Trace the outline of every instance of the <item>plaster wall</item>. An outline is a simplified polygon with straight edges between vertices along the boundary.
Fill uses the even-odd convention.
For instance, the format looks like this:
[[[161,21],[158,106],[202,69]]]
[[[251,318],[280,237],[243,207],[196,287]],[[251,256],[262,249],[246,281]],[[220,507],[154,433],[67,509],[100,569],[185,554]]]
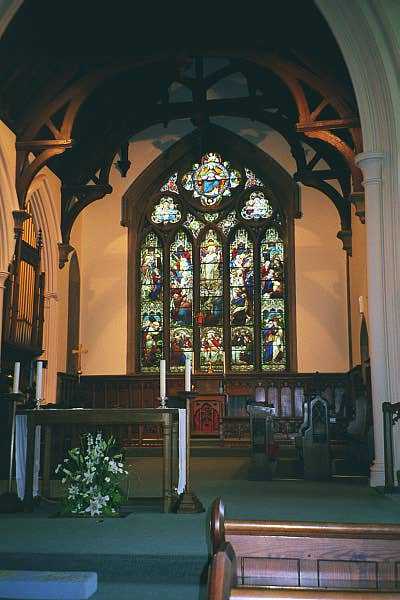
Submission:
[[[82,289],[81,294],[81,340],[89,352],[84,358],[84,373],[89,374],[122,374],[126,372],[127,291],[126,286],[127,262],[127,230],[120,226],[121,197],[132,182],[150,163],[175,142],[194,129],[188,121],[173,122],[166,130],[157,125],[134,137],[130,146],[131,168],[126,179],[121,178],[117,170],[113,168],[111,179],[113,193],[85,209],[82,215],[81,262]],[[336,210],[327,198],[313,188],[303,188],[302,193],[303,218],[295,221],[298,371],[347,371],[349,367],[348,350],[346,283],[346,262],[341,243],[336,237],[340,225]],[[295,170],[295,165],[285,140],[265,126],[242,119],[218,118],[215,122],[241,135],[267,152],[292,174]]]

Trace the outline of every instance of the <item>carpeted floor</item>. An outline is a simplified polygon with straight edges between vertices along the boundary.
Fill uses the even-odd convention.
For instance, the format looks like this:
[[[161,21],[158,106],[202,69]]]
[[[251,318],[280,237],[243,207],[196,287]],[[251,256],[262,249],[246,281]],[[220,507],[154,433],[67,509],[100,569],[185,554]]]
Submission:
[[[100,588],[93,600],[135,598],[154,598],[162,592],[164,600],[171,598],[193,600],[203,595],[208,552],[207,513],[188,515],[164,514],[159,512],[159,502],[147,502],[138,498],[160,494],[161,462],[159,458],[135,457],[133,461],[133,487],[137,499],[134,511],[125,518],[107,519],[100,523],[87,519],[49,518],[58,509],[57,505],[44,502],[31,514],[0,515],[0,569],[15,568],[93,570],[99,572]],[[278,520],[282,519],[295,520],[400,523],[400,504],[368,487],[364,480],[343,478],[321,483],[298,480],[251,481],[247,479],[248,467],[247,457],[202,458],[192,459],[192,486],[208,511],[215,496],[220,496],[225,501],[227,517]]]

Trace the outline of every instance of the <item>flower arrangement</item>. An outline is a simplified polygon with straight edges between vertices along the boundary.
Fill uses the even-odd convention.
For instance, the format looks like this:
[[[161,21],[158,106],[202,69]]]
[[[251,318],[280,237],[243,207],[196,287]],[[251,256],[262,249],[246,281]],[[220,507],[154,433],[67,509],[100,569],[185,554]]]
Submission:
[[[122,454],[115,452],[115,438],[111,436],[105,440],[100,432],[95,436],[89,433],[81,436],[81,446],[68,451],[68,457],[56,467],[55,473],[62,473],[62,483],[66,484],[67,490],[63,502],[63,514],[82,515],[93,517],[112,516],[117,516],[124,499],[120,485],[122,481],[128,474],[124,467],[122,460]]]

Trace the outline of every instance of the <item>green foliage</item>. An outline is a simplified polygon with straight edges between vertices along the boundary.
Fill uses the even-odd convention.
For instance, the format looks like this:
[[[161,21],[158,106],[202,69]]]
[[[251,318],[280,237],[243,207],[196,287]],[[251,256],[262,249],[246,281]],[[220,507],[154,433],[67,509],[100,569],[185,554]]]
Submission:
[[[54,471],[62,474],[62,482],[67,486],[66,495],[63,500],[63,514],[82,515],[93,517],[110,516],[116,516],[124,500],[124,496],[120,486],[122,480],[129,474],[124,468],[122,454],[117,452],[115,446],[115,438],[111,436],[107,439],[103,439],[102,433],[96,435],[88,434],[82,435],[80,447],[69,450],[67,458]]]

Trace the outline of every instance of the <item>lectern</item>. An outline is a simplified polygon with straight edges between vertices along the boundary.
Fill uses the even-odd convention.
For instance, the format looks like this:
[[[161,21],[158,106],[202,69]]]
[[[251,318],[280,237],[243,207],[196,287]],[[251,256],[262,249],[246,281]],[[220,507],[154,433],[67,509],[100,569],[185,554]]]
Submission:
[[[257,404],[253,405],[248,405],[247,408],[250,418],[251,450],[251,457],[250,478],[263,480],[266,479],[271,479],[275,471],[276,465],[276,460],[271,454],[271,449],[273,446],[273,435],[272,420],[275,410],[275,408]]]

